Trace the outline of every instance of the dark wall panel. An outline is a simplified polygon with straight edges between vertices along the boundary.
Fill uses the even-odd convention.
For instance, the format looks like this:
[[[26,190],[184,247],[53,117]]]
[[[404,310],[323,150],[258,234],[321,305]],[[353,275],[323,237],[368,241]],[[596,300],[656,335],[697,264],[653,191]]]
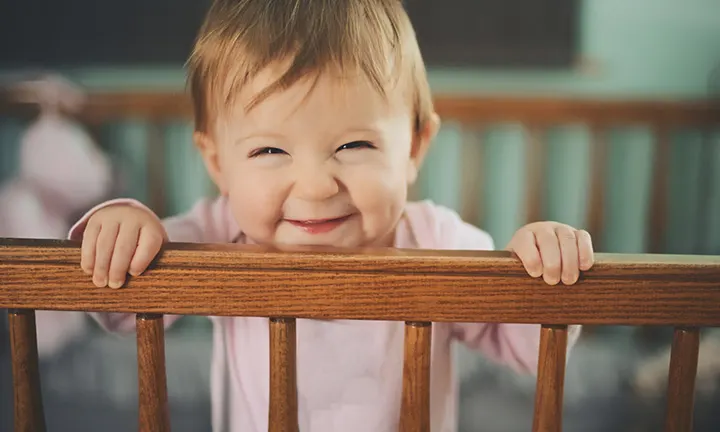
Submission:
[[[184,63],[210,0],[0,0],[0,67],[35,67],[125,65],[179,65]],[[551,67],[571,65],[576,53],[578,0],[406,0],[405,4],[415,25],[423,53],[429,65]]]

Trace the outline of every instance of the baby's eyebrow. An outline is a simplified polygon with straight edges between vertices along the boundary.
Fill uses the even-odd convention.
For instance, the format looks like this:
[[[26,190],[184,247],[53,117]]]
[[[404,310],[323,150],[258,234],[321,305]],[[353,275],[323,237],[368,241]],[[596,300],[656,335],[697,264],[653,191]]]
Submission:
[[[345,133],[377,133],[381,130],[380,129],[379,127],[371,126],[365,126],[361,127],[355,127],[349,128],[345,130]]]
[[[328,143],[336,144],[347,141],[352,141],[360,139],[374,139],[377,137],[382,135],[380,128],[369,126],[356,126],[354,127],[339,129],[326,136]]]
[[[338,129],[331,137],[333,141],[341,141],[346,137],[352,135],[366,134],[375,135],[382,135],[383,129],[380,124],[374,122],[361,125],[354,125],[349,127],[343,128]]]
[[[285,135],[277,132],[261,131],[242,136],[234,141],[235,145],[238,145],[245,141],[252,139],[262,139],[273,140],[277,141],[278,140],[282,140],[287,139]]]

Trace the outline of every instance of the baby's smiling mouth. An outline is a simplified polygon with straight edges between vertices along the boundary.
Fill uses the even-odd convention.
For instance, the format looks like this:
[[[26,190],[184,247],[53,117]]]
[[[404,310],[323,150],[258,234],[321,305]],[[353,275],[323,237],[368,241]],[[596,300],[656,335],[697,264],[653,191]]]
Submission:
[[[351,214],[336,218],[314,219],[299,220],[293,219],[284,219],[289,223],[297,227],[310,234],[320,234],[329,232],[333,230],[349,219],[352,215]]]

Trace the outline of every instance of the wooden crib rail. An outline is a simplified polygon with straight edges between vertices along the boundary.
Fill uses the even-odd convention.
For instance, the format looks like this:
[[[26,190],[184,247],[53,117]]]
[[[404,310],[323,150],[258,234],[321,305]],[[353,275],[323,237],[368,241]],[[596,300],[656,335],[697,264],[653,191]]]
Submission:
[[[312,248],[274,249],[254,246],[169,244],[150,271],[118,290],[96,289],[79,268],[80,250],[75,242],[0,239],[0,308],[10,308],[11,335],[17,430],[40,430],[44,428],[38,375],[33,311],[40,309],[137,313],[137,328],[140,398],[140,429],[146,431],[169,431],[164,364],[162,314],[183,314],[270,317],[270,431],[297,431],[295,324],[296,318],[397,320],[406,322],[401,420],[401,431],[429,431],[430,378],[429,371],[432,321],[542,323],[533,431],[560,431],[568,324],[667,325],[676,326],[669,374],[667,431],[691,431],[699,327],[720,326],[720,256],[627,255],[598,254],[596,265],[574,286],[549,286],[527,275],[518,260],[506,252],[475,252],[380,249],[347,251]]]
[[[598,262],[572,289],[561,285],[549,286],[528,276],[519,261],[506,252],[369,249],[350,252],[328,248],[273,248],[245,245],[169,244],[157,264],[142,277],[130,280],[123,290],[92,289],[90,278],[79,270],[80,254],[79,243],[66,241],[11,239],[0,239],[0,307],[12,308],[199,315],[284,317],[324,319],[480,322],[503,322],[560,324],[720,326],[720,256],[597,254]]]
[[[720,106],[716,100],[636,100],[541,96],[495,95],[459,95],[441,92],[434,97],[435,110],[445,119],[451,119],[466,123],[515,121],[532,125],[543,125],[574,122],[594,124],[644,124],[674,126],[717,126],[720,112]],[[131,91],[127,92],[90,92],[86,105],[76,118],[88,125],[100,124],[124,118],[141,118],[154,121],[192,117],[192,108],[189,95],[184,92]],[[38,112],[38,105],[16,100],[10,92],[0,92],[0,115],[24,118],[34,117]]]

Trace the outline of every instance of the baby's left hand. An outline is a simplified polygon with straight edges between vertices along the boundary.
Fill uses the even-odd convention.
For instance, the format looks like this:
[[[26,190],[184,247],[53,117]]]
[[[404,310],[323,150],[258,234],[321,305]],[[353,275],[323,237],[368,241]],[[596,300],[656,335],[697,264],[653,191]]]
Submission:
[[[554,285],[561,281],[567,285],[575,284],[579,277],[579,272],[590,269],[594,263],[594,255],[591,238],[588,232],[584,230],[577,230],[570,226],[555,222],[536,222],[527,225],[518,230],[505,249],[513,252],[519,257],[530,276],[535,277],[542,277],[547,284]]]

